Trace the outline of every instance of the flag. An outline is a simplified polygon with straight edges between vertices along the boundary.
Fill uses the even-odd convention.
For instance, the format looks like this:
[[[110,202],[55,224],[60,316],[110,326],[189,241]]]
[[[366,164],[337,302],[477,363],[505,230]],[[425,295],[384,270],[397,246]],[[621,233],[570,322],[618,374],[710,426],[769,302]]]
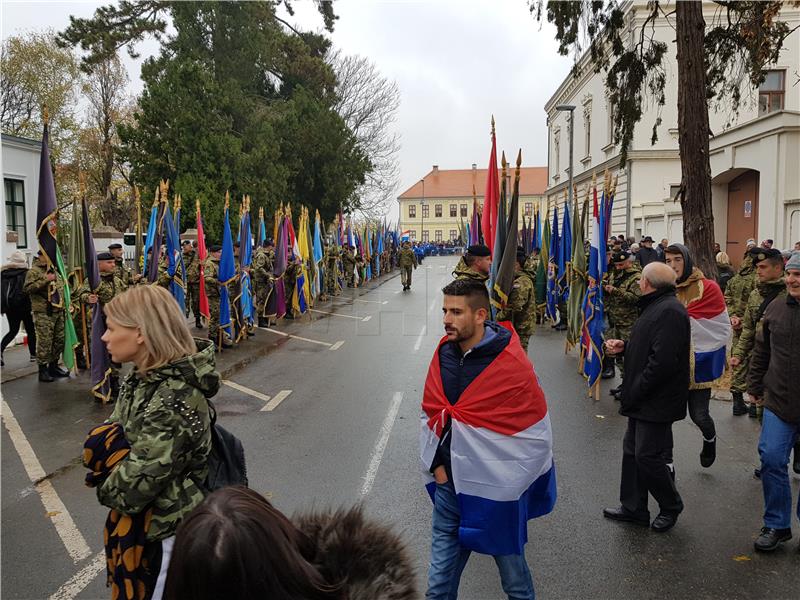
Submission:
[[[586,292],[587,283],[586,274],[587,269],[584,238],[584,230],[580,223],[584,223],[588,206],[588,196],[584,203],[582,216],[579,221],[577,207],[577,198],[576,196],[575,211],[573,218],[573,247],[571,265],[570,287],[568,305],[568,325],[567,340],[570,347],[576,345],[580,340],[583,317],[583,303]]]
[[[691,330],[692,350],[694,354],[693,369],[693,382],[698,383],[708,383],[722,376],[726,363],[726,346],[731,334],[731,324],[722,292],[718,284],[714,280],[703,279],[702,285],[703,293],[699,299],[688,304],[687,309],[690,318]]]
[[[160,181],[160,188],[159,201],[156,212],[155,228],[150,248],[152,249],[152,256],[146,267],[147,278],[150,283],[156,282],[158,278],[158,271],[161,254],[161,247],[163,242],[164,224],[165,215],[168,211],[168,181]]]
[[[55,274],[63,287],[62,293],[55,281],[48,283],[48,299],[56,310],[63,310],[65,314],[65,339],[62,355],[65,366],[69,369],[74,368],[74,348],[79,344],[70,311],[71,298],[66,269],[57,242],[57,204],[49,151],[49,131],[46,111],[40,158],[39,186],[37,204],[37,237],[39,246],[47,264],[47,270]]]
[[[536,291],[537,305],[539,309],[546,309],[547,301],[547,287],[548,281],[547,277],[549,260],[549,247],[551,235],[550,230],[550,222],[546,214],[543,220],[540,253],[536,276]]]
[[[565,202],[564,207],[564,213],[562,225],[562,233],[559,242],[558,273],[557,285],[558,297],[558,302],[563,303],[569,299],[569,274],[572,257],[572,229],[569,202]],[[561,315],[562,320],[567,321],[568,315]]]
[[[210,317],[210,309],[207,295],[205,287],[204,266],[207,259],[207,252],[199,198],[196,202],[196,222],[198,250],[199,272],[199,308],[200,314],[208,320]]]
[[[583,321],[581,337],[581,356],[583,363],[582,371],[587,380],[589,387],[593,387],[598,380],[602,370],[603,348],[604,311],[602,281],[606,266],[605,211],[605,202],[603,197],[598,206],[597,190],[594,184],[593,195],[593,217],[590,256],[587,276],[588,280],[586,295],[583,302]]]
[[[273,292],[268,299],[267,314],[268,317],[282,318],[286,313],[286,298],[285,283],[283,277],[287,264],[287,240],[285,219],[282,215],[282,210],[279,208],[275,218],[277,223],[275,242],[275,259],[273,267],[274,283],[274,287]]]
[[[151,210],[143,251],[143,275],[147,276],[148,272],[148,258],[149,252],[153,246],[158,217],[159,203],[160,205],[158,188],[155,193],[154,201]]]
[[[491,138],[492,142],[488,167],[482,219],[482,230],[484,242],[490,249],[493,253],[498,216],[498,204],[500,196],[497,167],[496,146],[495,126],[494,117],[492,117]]]
[[[73,277],[76,284],[80,284],[84,278],[83,271],[86,262],[85,245],[82,222],[81,210],[76,198],[73,202],[67,261],[67,270],[70,277]]]
[[[137,275],[142,274],[143,245],[142,232],[141,200],[138,187],[134,186],[134,191],[136,206],[135,241],[134,266],[133,272]]]
[[[184,313],[186,308],[185,301],[186,278],[185,269],[183,263],[180,239],[175,227],[175,221],[172,217],[168,203],[164,202],[164,226],[166,233],[167,272],[170,278],[169,289],[179,306],[182,313]]]
[[[240,221],[239,235],[240,243],[239,263],[240,267],[240,286],[241,290],[240,301],[241,313],[245,322],[241,324],[240,337],[255,320],[255,308],[253,302],[252,284],[249,272],[249,268],[252,263],[253,249],[250,214],[250,196],[245,196],[243,200],[243,212]]]
[[[92,306],[90,354],[91,358],[90,372],[91,380],[91,392],[93,396],[104,403],[110,401],[111,391],[110,387],[111,357],[102,338],[106,331],[106,319],[103,308],[103,304],[99,301]],[[84,264],[87,282],[92,293],[96,292],[101,282],[95,249],[88,214],[85,195],[82,200],[82,243],[86,251]]]
[[[546,400],[530,361],[520,345],[518,335],[512,329],[512,340],[459,397],[458,410],[453,410],[444,393],[438,349],[433,355],[424,388],[420,426],[420,456],[427,489],[432,499],[435,485],[429,470],[440,442],[448,414],[451,420],[450,439],[453,483],[460,507],[458,541],[462,548],[492,555],[522,554],[527,540],[527,520],[550,513],[556,503],[557,492],[552,447],[552,434]],[[445,336],[439,343],[440,348],[447,340]]]
[[[513,195],[505,229],[505,244],[502,250],[502,255],[498,263],[498,268],[492,284],[490,296],[492,306],[498,310],[505,307],[514,284],[518,231],[518,209],[521,154],[521,149],[517,157]],[[500,253],[502,247],[496,246],[496,255]]]
[[[231,339],[235,339],[230,309],[230,299],[228,285],[236,276],[234,258],[233,242],[229,219],[229,196],[226,192],[224,212],[222,247],[219,265],[218,279],[220,286],[220,302],[219,333],[220,339],[213,341],[219,345],[222,344],[223,331],[227,330]]]
[[[557,318],[558,292],[557,282],[558,276],[559,242],[558,208],[556,204],[554,208],[552,226],[550,234],[550,245],[548,254],[547,271],[546,313],[549,318],[555,322]]]
[[[497,251],[492,251],[492,261],[489,282],[490,297],[500,266],[506,244],[506,240],[507,234],[506,230],[507,200],[507,164],[504,152],[501,157],[502,173],[502,177],[500,198],[495,217],[496,221],[494,225],[494,239],[493,248]],[[492,317],[494,317],[495,307],[496,306],[492,305]]]

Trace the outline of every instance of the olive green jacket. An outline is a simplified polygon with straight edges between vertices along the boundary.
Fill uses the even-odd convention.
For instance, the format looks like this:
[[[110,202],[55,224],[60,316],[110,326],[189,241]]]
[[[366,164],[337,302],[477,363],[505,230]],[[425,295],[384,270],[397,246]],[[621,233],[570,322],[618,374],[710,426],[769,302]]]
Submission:
[[[752,263],[752,259],[748,254],[743,261],[737,273],[727,284],[724,294],[725,301],[729,316],[742,318],[745,312],[750,294],[754,288],[757,281],[754,268]]]
[[[748,358],[754,346],[756,334],[761,330],[761,320],[763,311],[759,319],[758,311],[765,297],[778,293],[775,297],[784,299],[787,293],[783,276],[779,279],[767,282],[759,282],[749,296],[742,320],[742,329],[731,355],[742,360]]]
[[[23,291],[29,296],[31,303],[31,309],[33,313],[46,313],[49,307],[58,308],[51,304],[49,293],[51,289],[58,292],[59,302],[63,304],[64,298],[64,281],[58,276],[51,282],[47,280],[47,269],[36,261],[27,272],[23,287]]]
[[[517,272],[513,284],[506,306],[496,314],[497,322],[510,320],[519,335],[531,335],[536,329],[536,304],[534,280],[530,273],[523,269]]]

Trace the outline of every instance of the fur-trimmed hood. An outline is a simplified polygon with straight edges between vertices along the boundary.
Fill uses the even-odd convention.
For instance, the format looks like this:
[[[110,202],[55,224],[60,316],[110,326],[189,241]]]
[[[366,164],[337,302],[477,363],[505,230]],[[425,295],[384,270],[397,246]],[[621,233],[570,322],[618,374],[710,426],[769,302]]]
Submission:
[[[345,583],[343,598],[349,600],[413,600],[418,598],[415,582],[415,575],[411,560],[405,545],[401,538],[387,527],[366,517],[361,505],[346,510],[328,511],[295,514],[292,520],[297,527],[312,540],[316,554],[308,559],[331,584]]]

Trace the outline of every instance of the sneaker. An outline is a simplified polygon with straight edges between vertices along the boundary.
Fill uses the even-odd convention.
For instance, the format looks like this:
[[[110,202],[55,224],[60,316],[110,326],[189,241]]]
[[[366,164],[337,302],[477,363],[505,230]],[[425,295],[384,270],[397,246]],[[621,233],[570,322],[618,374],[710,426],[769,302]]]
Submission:
[[[763,552],[769,552],[773,551],[778,547],[780,543],[790,540],[792,537],[791,528],[781,529],[763,527],[760,534],[754,543],[755,550]]]

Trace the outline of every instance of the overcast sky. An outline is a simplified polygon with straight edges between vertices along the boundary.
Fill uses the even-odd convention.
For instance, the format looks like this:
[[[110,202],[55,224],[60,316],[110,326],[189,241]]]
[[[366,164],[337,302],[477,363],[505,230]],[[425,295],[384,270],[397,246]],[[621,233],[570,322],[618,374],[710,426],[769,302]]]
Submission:
[[[525,0],[466,0],[388,1],[338,0],[334,6],[339,18],[332,36],[334,44],[345,53],[368,56],[385,76],[396,81],[402,96],[396,127],[401,139],[399,195],[428,172],[435,163],[443,169],[468,168],[475,162],[481,169],[487,166],[490,147],[490,120],[493,113],[497,123],[498,150],[514,156],[521,147],[525,166],[546,166],[547,154],[546,122],[543,107],[571,68],[571,58],[558,56],[553,27],[537,23],[530,14]],[[26,30],[50,27],[59,30],[67,26],[69,15],[90,16],[101,2],[18,2],[2,0],[2,37]],[[312,3],[295,0],[296,16],[290,20],[306,29],[321,30],[322,22]],[[139,63],[126,58],[133,93],[140,92]],[[157,51],[158,45],[151,40],[137,46],[143,57]]]

